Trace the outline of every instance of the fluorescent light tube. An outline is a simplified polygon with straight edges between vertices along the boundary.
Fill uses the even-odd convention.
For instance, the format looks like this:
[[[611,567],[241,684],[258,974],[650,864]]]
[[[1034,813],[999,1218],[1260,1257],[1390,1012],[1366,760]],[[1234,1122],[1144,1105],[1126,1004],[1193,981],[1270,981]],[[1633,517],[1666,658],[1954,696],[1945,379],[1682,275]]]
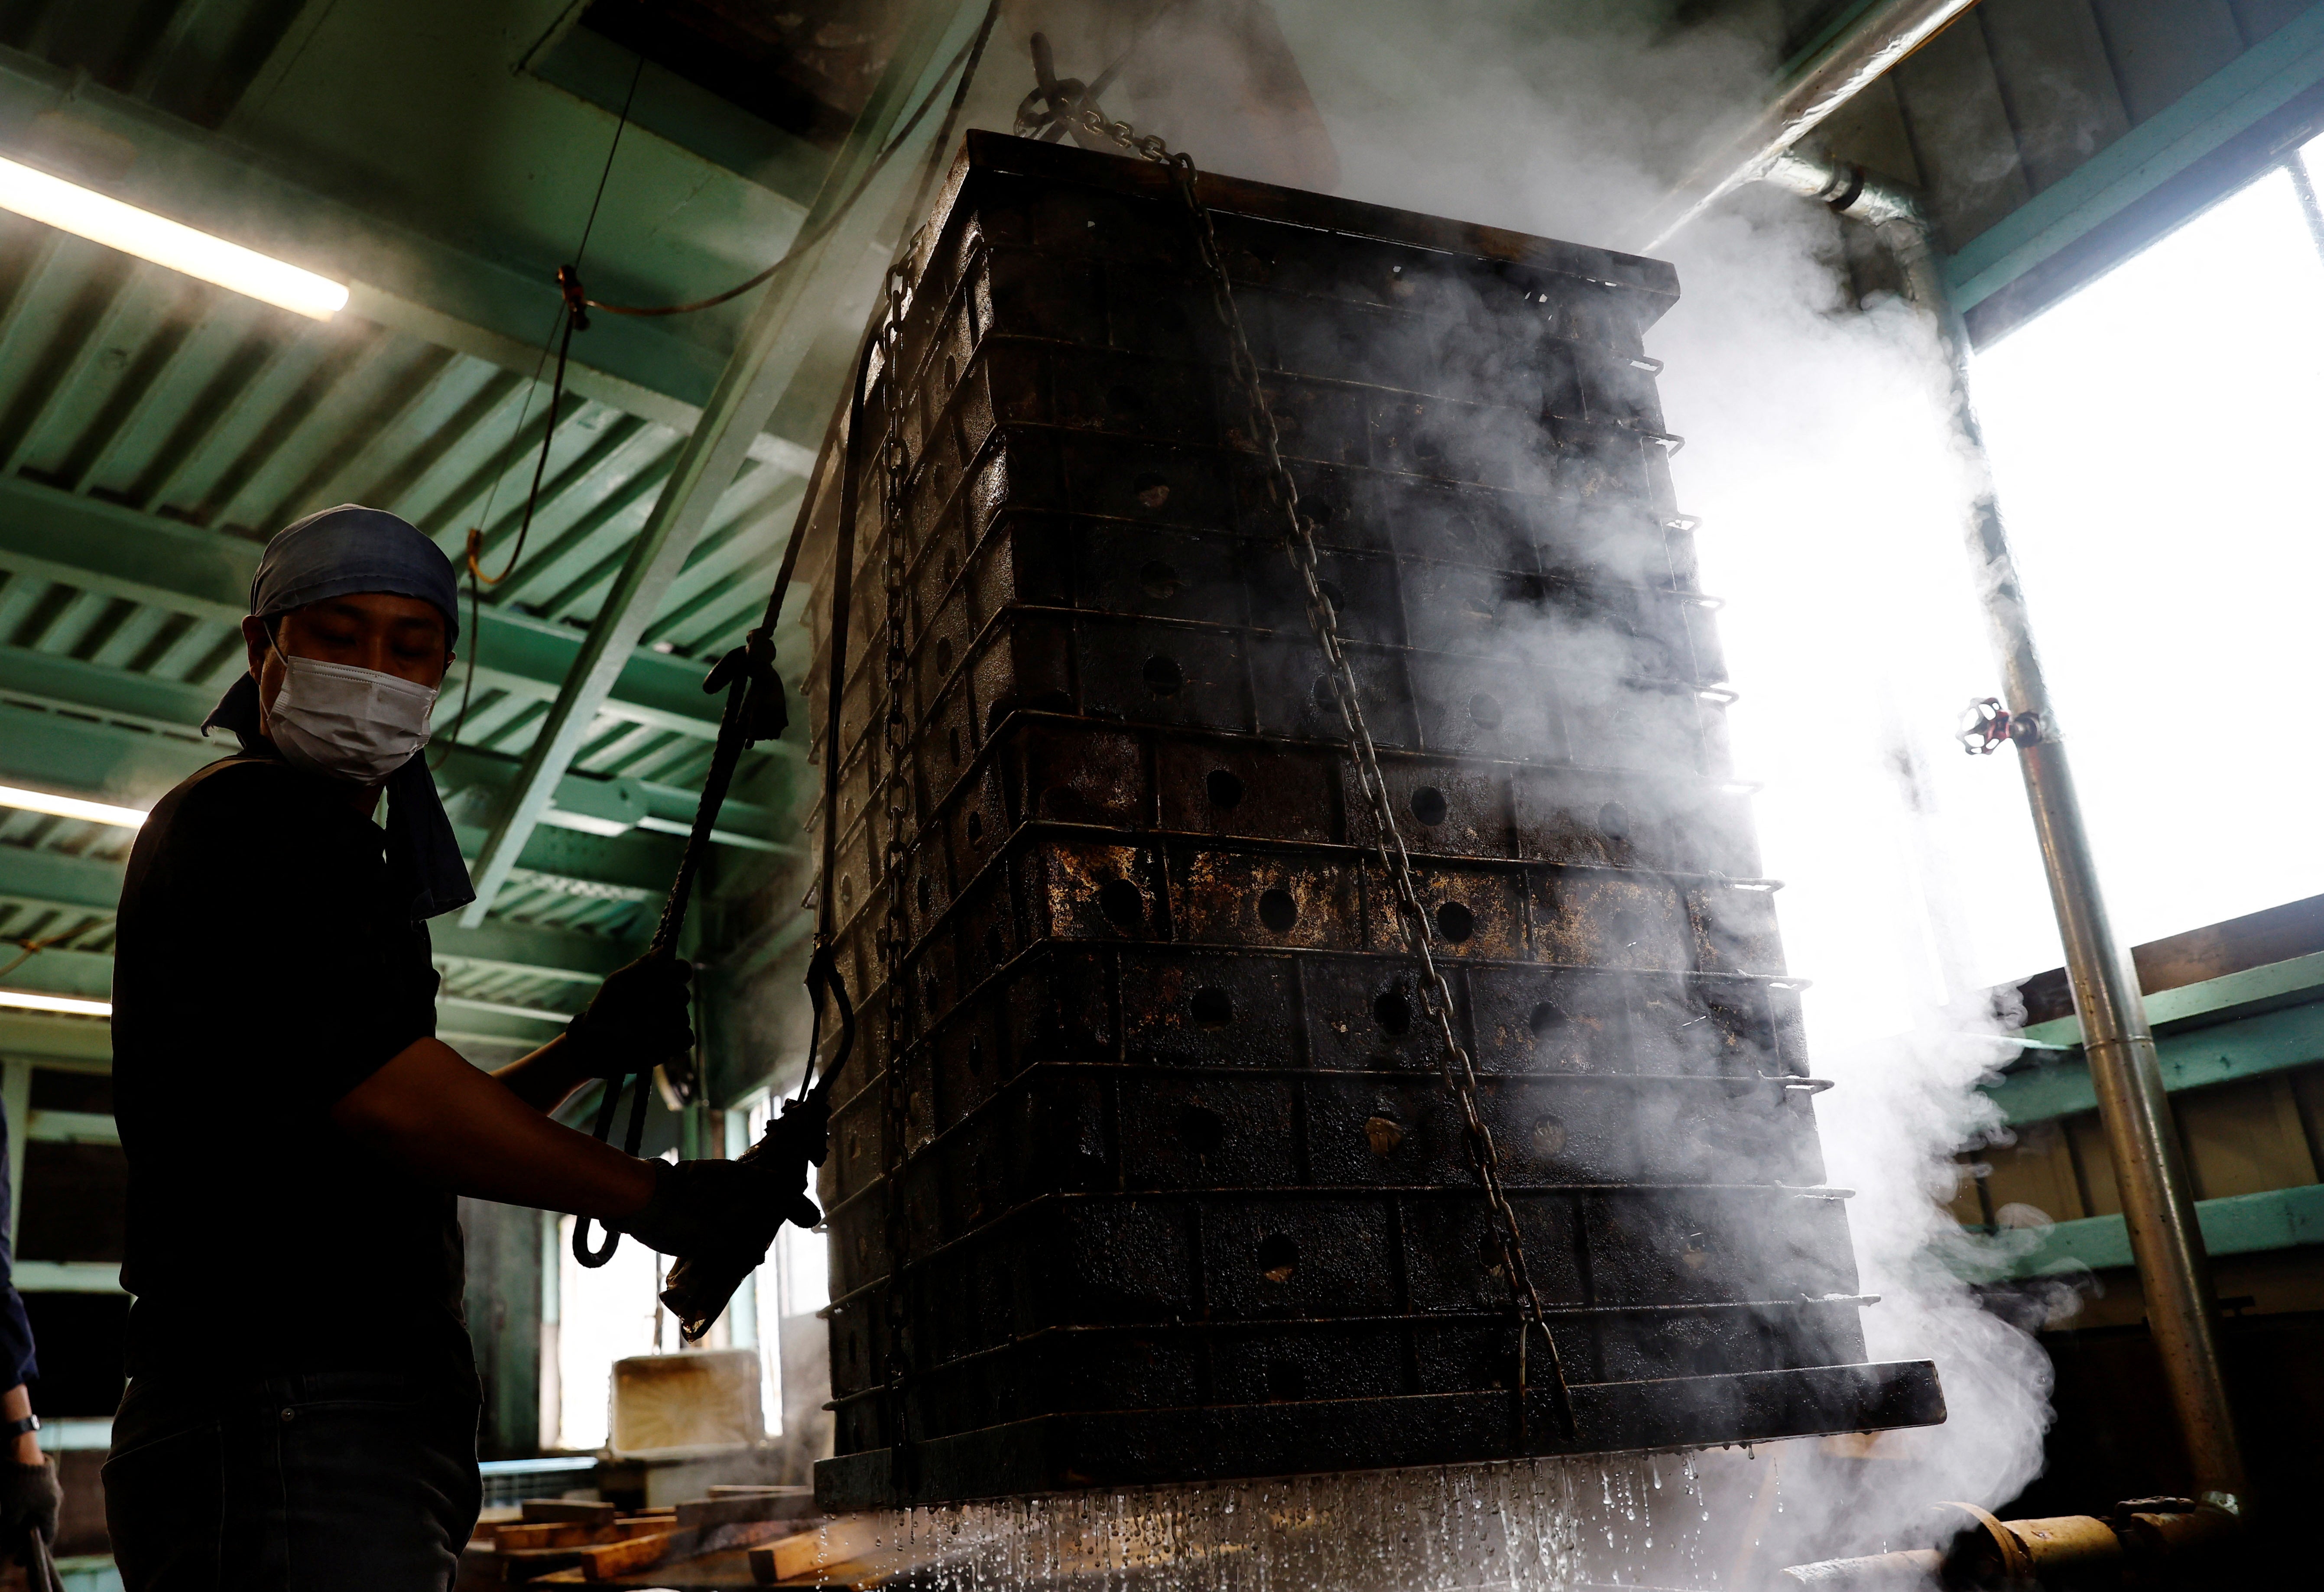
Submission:
[[[141,827],[148,814],[142,810],[90,801],[42,791],[0,786],[0,806],[43,813],[82,821],[129,828]]]
[[[56,996],[15,989],[0,989],[0,1007],[109,1018],[112,1014],[112,1004],[108,1001]]]
[[[348,299],[346,286],[14,161],[0,158],[0,207],[161,265],[317,319],[328,320]]]

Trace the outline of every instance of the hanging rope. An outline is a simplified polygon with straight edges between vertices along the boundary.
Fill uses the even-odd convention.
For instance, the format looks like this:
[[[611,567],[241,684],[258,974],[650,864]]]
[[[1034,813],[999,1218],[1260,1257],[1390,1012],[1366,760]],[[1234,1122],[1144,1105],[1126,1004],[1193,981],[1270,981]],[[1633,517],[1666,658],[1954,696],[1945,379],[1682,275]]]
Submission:
[[[701,864],[706,860],[718,814],[743,751],[759,741],[778,739],[788,726],[788,709],[774,663],[774,634],[821,491],[840,456],[842,406],[833,418],[798,508],[781,564],[759,623],[712,668],[704,691],[727,694],[711,762],[681,860],[649,954],[674,955]],[[855,1015],[830,947],[826,912],[807,975],[816,1023],[798,1096],[770,1124],[764,1139],[744,1156],[794,1190],[807,1164],[820,1164],[826,1151],[829,1091],[854,1042]],[[980,26],[818,234],[846,212],[932,106],[945,81],[959,78],[908,215],[924,208],[1000,9],[1000,0],[991,0]],[[681,1261],[662,1296],[688,1342],[698,1341],[749,1270]],[[834,1061],[811,1088],[827,998],[837,1003],[842,1039]],[[602,1266],[618,1246],[618,1235],[608,1229],[602,1247],[592,1247],[586,1218],[576,1220],[572,1250],[582,1265]],[[602,1140],[609,1136],[620,1090],[620,1081],[608,1080],[599,1104],[594,1132]],[[582,296],[577,275],[559,274],[560,288],[567,296],[567,322],[597,305]],[[647,1072],[638,1075],[628,1138],[634,1155],[647,1104]],[[862,372],[873,343],[868,330],[857,357],[850,404],[860,401]],[[675,1093],[690,1100],[700,1081],[664,1066]],[[811,239],[795,238],[782,262],[798,258]],[[845,613],[843,600],[835,643],[844,658]]]

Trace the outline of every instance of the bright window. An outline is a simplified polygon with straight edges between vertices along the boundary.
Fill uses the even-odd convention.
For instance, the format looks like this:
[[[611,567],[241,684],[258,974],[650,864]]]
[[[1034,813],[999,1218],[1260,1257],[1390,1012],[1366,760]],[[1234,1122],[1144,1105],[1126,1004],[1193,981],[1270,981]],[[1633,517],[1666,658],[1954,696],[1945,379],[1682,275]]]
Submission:
[[[635,1240],[624,1239],[603,1267],[585,1268],[573,1258],[571,1247],[576,1218],[566,1216],[559,1222],[558,1327],[558,1349],[559,1391],[558,1447],[574,1450],[592,1450],[604,1447],[609,1431],[611,1368],[614,1360],[657,1351],[659,1256]],[[593,1229],[593,1235],[603,1243],[603,1229]]]
[[[2324,828],[2315,811],[2324,763],[2317,688],[2316,601],[2324,585],[2324,262],[2290,174],[2277,169],[2001,341],[1974,363],[1975,392],[2118,934],[2133,944],[2324,891]]]
[[[1836,315],[1795,286],[1796,264],[1774,250],[1698,268],[1649,346],[1670,360],[1663,397],[1674,423],[1697,436],[1674,466],[1682,505],[1707,516],[1700,539],[1703,587],[1730,600],[1718,624],[1741,698],[1729,713],[1738,775],[1762,787],[1753,803],[1767,873],[1787,881],[1778,901],[1789,966],[1816,982],[1806,1000],[1811,1051],[1823,1065],[1858,1044],[1909,1027],[1960,1032],[1974,1019],[1932,1017],[1950,998],[2056,966],[2063,960],[2014,752],[1968,759],[1949,734],[1965,704],[1999,685],[1963,541],[1966,500],[1916,309],[1893,300]],[[2324,891],[2324,828],[2310,816],[2324,758],[2309,677],[2311,594],[2324,587],[2316,441],[2324,432],[2324,264],[2290,177],[2276,170],[2029,323],[1974,360],[1972,383],[2118,934],[2133,944]]]

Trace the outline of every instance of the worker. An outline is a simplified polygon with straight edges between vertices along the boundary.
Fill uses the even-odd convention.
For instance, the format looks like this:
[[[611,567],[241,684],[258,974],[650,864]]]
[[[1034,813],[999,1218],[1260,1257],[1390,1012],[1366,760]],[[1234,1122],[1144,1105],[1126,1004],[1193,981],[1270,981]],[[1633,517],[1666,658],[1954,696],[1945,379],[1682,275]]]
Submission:
[[[117,1118],[129,1168],[127,1382],[104,1473],[108,1525],[126,1592],[445,1592],[479,1509],[478,1384],[462,1318],[463,1260],[456,1194],[592,1217],[669,1255],[720,1254],[763,1224],[733,1221],[745,1173],[733,1163],[641,1161],[553,1120],[549,1112],[588,1080],[642,1071],[692,1046],[686,963],[648,956],[613,973],[560,1037],[488,1075],[437,1037],[429,920],[475,897],[421,749],[459,634],[456,575],[434,542],[394,515],[350,504],[309,516],[273,537],[260,560],[242,630],[248,666],[209,719],[241,744],[165,795],[143,825],[126,870],[116,936],[114,1034]]]
[[[7,1389],[0,1397],[0,1431],[8,1434],[8,1457],[0,1462],[0,1561],[14,1557],[23,1562],[31,1535],[37,1533],[44,1545],[54,1542],[62,1495],[53,1460],[43,1456],[37,1437],[41,1423],[32,1410],[29,1385],[38,1375],[33,1336],[21,1295],[14,1285],[10,1179],[5,1111],[0,1109],[0,1381]]]

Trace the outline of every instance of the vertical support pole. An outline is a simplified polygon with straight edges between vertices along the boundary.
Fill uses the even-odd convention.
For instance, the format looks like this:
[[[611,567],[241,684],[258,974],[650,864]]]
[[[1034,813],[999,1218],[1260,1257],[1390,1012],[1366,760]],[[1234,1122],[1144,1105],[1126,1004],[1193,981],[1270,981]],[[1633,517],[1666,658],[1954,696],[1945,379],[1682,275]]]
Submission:
[[[5,1111],[6,1134],[7,1204],[6,1242],[9,1255],[14,1255],[21,1221],[22,1198],[28,1119],[32,1063],[13,1057],[0,1066],[0,1111]]]
[[[557,1211],[539,1211],[539,1264],[540,1270],[541,1306],[539,1342],[540,1371],[539,1449],[546,1454],[560,1448],[562,1408],[561,1367],[561,1279],[566,1247],[562,1240],[562,1219]]]
[[[1953,415],[1974,479],[1969,547],[2005,686],[2020,764],[2063,944],[2069,977],[2153,1332],[2200,1496],[2232,1511],[2240,1509],[2247,1484],[2218,1352],[2214,1288],[2135,969],[2114,934],[2008,540],[1968,382],[1966,328],[1952,306],[1925,224],[1893,214],[1881,226],[1904,271],[1907,291],[1934,318],[1945,352]]]

